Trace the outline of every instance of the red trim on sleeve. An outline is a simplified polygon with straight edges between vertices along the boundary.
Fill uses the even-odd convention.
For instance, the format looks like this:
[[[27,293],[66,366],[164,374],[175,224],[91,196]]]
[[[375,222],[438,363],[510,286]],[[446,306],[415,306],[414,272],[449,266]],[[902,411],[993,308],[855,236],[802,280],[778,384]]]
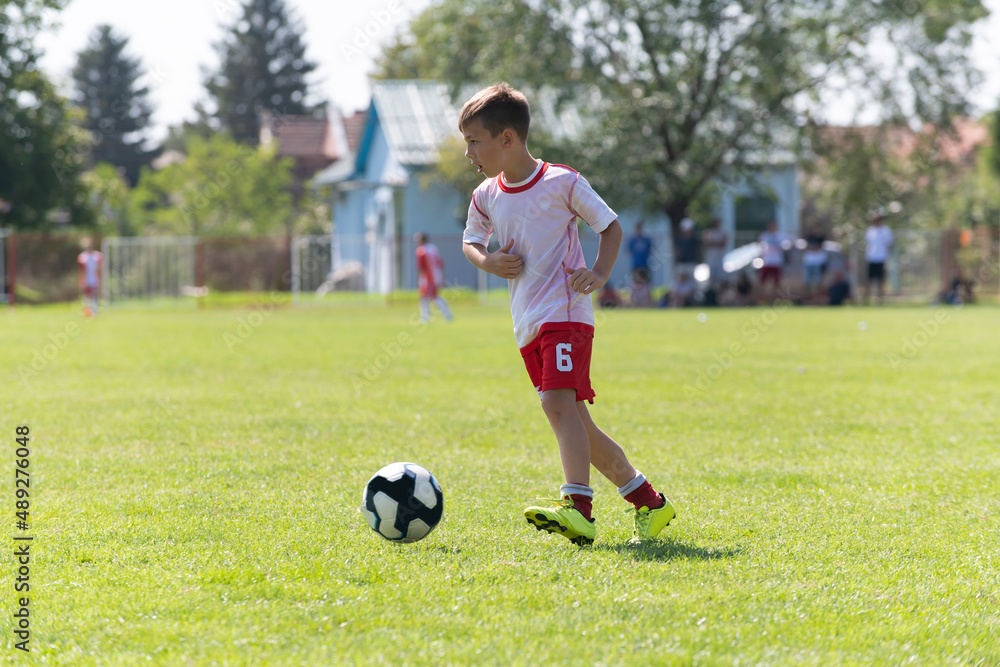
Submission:
[[[531,179],[531,181],[523,185],[516,187],[509,187],[504,184],[502,176],[497,176],[497,182],[501,191],[509,194],[513,194],[523,192],[531,188],[540,180],[547,170],[549,163],[543,162],[541,167],[535,177]]]
[[[475,193],[473,193],[472,202],[476,210],[484,217],[488,220],[490,220],[489,216],[482,211],[478,206],[476,202]]]
[[[551,166],[560,167],[564,168],[575,173],[579,174],[580,172],[572,168],[562,164],[558,164],[552,163]]]

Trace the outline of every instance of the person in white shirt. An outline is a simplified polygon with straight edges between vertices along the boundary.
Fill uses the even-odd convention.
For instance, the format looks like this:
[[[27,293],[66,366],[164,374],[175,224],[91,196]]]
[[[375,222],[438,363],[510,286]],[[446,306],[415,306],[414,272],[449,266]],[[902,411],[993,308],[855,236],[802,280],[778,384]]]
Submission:
[[[85,238],[81,243],[83,250],[78,256],[79,278],[79,284],[82,294],[83,310],[85,317],[94,317],[98,314],[102,255],[99,251],[93,250],[90,238]]]
[[[864,296],[865,303],[869,303],[871,284],[874,280],[877,284],[877,299],[880,304],[884,301],[885,266],[894,244],[894,236],[892,231],[884,225],[884,215],[879,211],[873,218],[872,223],[865,232],[866,247],[865,256],[868,267],[865,285]]]
[[[704,259],[710,270],[710,283],[717,288],[725,279],[725,272],[723,266],[723,261],[727,246],[728,236],[720,226],[720,222],[717,218],[712,220],[708,228],[702,233],[702,245],[704,249]]]
[[[786,239],[785,235],[777,231],[777,224],[773,220],[768,223],[765,232],[761,234],[758,240],[761,246],[762,258],[763,263],[759,271],[759,279],[760,291],[759,295],[760,303],[773,303],[780,290],[782,271],[785,262],[783,245]],[[772,283],[769,290],[768,283]]]
[[[508,280],[514,334],[530,378],[558,443],[565,481],[553,505],[528,506],[523,513],[530,524],[584,546],[593,542],[596,532],[592,514],[591,464],[617,486],[621,496],[635,508],[635,530],[640,539],[654,538],[674,517],[673,507],[629,461],[619,444],[593,422],[586,404],[596,396],[589,381],[594,322],[592,296],[607,283],[624,235],[616,213],[598,196],[583,176],[566,166],[546,163],[531,156],[526,145],[531,113],[526,97],[503,82],[479,91],[462,108],[458,124],[467,145],[466,156],[486,179],[473,193],[463,239],[463,251],[470,262],[478,268]],[[597,257],[591,269],[586,268],[576,221],[582,220],[600,237]],[[501,248],[491,253],[486,249],[494,232]]]

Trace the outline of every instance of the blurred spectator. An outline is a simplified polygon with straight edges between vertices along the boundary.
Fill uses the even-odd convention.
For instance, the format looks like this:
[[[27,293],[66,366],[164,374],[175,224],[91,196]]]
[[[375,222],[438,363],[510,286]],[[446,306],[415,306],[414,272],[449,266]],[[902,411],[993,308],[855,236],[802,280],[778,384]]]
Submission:
[[[650,307],[653,305],[652,300],[652,295],[650,283],[650,273],[648,269],[642,268],[638,268],[633,271],[632,282],[630,292],[630,301],[632,307]]]
[[[679,274],[679,280],[671,291],[671,307],[677,308],[695,305],[695,294],[697,286],[689,273],[683,272]]]
[[[700,240],[694,233],[695,224],[691,218],[683,218],[680,224],[680,232],[675,242],[675,271],[678,276],[682,273],[692,274],[696,266],[700,261]]]
[[[869,302],[871,284],[874,280],[877,284],[877,299],[880,304],[884,299],[885,266],[894,243],[894,236],[892,231],[884,225],[884,214],[878,210],[874,215],[872,221],[865,234],[866,246],[865,256],[868,266],[865,284],[864,299],[865,303]]]
[[[622,303],[620,296],[615,288],[608,281],[604,286],[599,293],[598,299],[599,305],[603,308],[613,308],[620,307]]]
[[[961,269],[957,269],[949,289],[940,293],[938,299],[939,303],[944,303],[952,305],[961,305],[967,303],[973,303],[975,300],[973,289],[974,286],[972,280],[964,280],[962,274]]]
[[[742,307],[750,305],[753,297],[753,286],[749,279],[748,274],[744,271],[740,271],[735,284],[735,301],[734,305]]]
[[[773,220],[767,224],[767,230],[759,236],[759,242],[762,247],[762,258],[763,262],[759,274],[759,282],[760,288],[759,299],[761,303],[768,302],[773,302],[780,288],[783,267],[785,262],[783,244],[787,240],[784,234],[777,231],[777,224]]]
[[[846,278],[843,270],[839,269],[835,269],[832,273],[832,277],[831,282],[828,288],[828,304],[831,306],[838,306],[842,305],[846,302],[853,302],[850,291],[850,285]]]
[[[633,272],[639,269],[643,269],[649,272],[649,259],[653,246],[651,239],[643,234],[643,223],[640,219],[635,225],[635,232],[628,242],[628,249],[632,259],[632,268]]]
[[[807,246],[802,255],[804,298],[809,299],[821,292],[824,267],[827,260],[827,253],[822,247],[822,237],[810,236],[807,240]]]
[[[728,236],[720,226],[720,222],[717,218],[712,220],[709,226],[702,234],[702,243],[704,250],[704,258],[710,269],[709,283],[713,286],[718,286],[725,277],[723,266],[723,259],[726,251]]]

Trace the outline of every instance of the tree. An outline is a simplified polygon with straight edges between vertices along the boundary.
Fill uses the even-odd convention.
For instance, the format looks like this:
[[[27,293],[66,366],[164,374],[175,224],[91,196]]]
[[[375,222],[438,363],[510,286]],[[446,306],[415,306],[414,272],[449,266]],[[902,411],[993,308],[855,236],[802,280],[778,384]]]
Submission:
[[[212,235],[267,234],[281,230],[295,214],[288,188],[292,182],[292,159],[275,160],[274,149],[256,148],[239,144],[226,134],[218,134],[207,140],[193,135],[189,140],[186,159],[157,171],[145,169],[133,194],[134,210],[130,217],[144,219],[149,231],[196,235]]]
[[[987,13],[980,1],[916,0],[909,2],[774,3],[763,0],[506,0],[442,0],[429,8],[384,52],[380,74],[445,79],[457,90],[462,83],[488,83],[505,78],[516,85],[527,72],[529,88],[552,87],[573,103],[591,125],[571,143],[577,162],[597,188],[614,201],[643,202],[648,209],[665,213],[675,226],[712,181],[733,172],[754,171],[778,151],[797,151],[812,129],[825,124],[831,99],[848,91],[859,100],[873,100],[880,118],[943,123],[966,107],[965,95],[974,76],[966,61],[971,24]],[[529,59],[538,43],[556,51],[535,67]],[[496,18],[506,14],[513,17],[509,28]],[[532,31],[542,25],[551,42]]]
[[[144,75],[140,60],[126,55],[129,39],[115,34],[110,25],[99,25],[92,34],[88,46],[78,54],[77,63],[72,72],[76,90],[76,102],[85,112],[84,126],[93,135],[92,163],[105,162],[123,169],[126,180],[133,186],[137,183],[141,167],[149,164],[157,152],[143,148],[153,111],[148,99],[149,88],[141,83]]]
[[[136,231],[132,224],[129,208],[131,194],[129,186],[116,167],[107,163],[99,163],[91,170],[82,174],[82,181],[89,193],[89,199],[96,216],[96,230],[103,235],[118,235],[122,236],[133,235]]]
[[[0,198],[6,202],[2,223],[16,228],[44,230],[53,224],[53,212],[61,208],[76,225],[88,225],[93,222],[85,190],[80,181],[88,146],[86,134],[75,127],[73,113],[67,101],[56,93],[54,87],[37,66],[38,54],[34,46],[34,37],[44,25],[43,17],[46,12],[61,10],[65,0],[0,0],[0,90]]]
[[[283,0],[247,0],[241,17],[229,30],[228,37],[216,46],[221,62],[220,69],[206,79],[205,86],[214,105],[214,111],[200,110],[201,114],[212,119],[218,127],[228,132],[239,142],[255,145],[259,142],[260,112],[268,110],[287,115],[298,115],[316,112],[326,104],[310,105],[307,76],[316,69],[316,64],[306,59],[301,26],[289,13]]]

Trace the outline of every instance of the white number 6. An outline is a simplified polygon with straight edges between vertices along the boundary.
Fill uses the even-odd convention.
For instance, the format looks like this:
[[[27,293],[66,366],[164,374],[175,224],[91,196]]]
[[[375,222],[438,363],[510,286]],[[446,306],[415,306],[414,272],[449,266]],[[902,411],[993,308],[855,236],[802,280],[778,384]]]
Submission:
[[[557,369],[560,371],[572,371],[573,367],[571,357],[567,355],[572,352],[572,345],[568,343],[558,343],[555,348],[556,361]]]

